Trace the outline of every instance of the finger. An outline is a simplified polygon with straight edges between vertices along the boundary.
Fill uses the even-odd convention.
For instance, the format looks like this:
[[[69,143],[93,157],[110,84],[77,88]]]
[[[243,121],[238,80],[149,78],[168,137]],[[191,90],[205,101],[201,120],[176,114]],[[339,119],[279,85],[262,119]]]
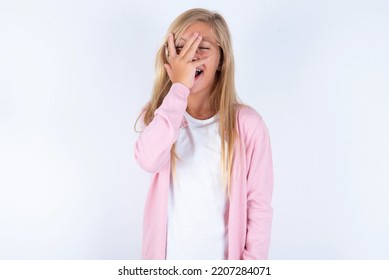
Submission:
[[[200,43],[201,43],[202,39],[201,35],[200,37],[199,35],[196,39],[185,54],[184,55],[185,59],[187,59],[191,61],[197,50]]]
[[[197,67],[204,64],[210,57],[209,55],[208,57],[197,60],[191,62],[192,66]]]
[[[164,67],[171,81],[171,72],[172,74],[171,66],[168,64],[164,64]]]
[[[174,43],[173,35],[174,34],[170,33],[168,35],[167,45],[168,49],[168,55],[172,57],[176,56],[177,55]]]
[[[200,35],[196,32],[194,33],[193,33],[189,39],[185,43],[183,48],[180,53],[181,56],[185,56],[187,51],[188,51],[199,36]]]

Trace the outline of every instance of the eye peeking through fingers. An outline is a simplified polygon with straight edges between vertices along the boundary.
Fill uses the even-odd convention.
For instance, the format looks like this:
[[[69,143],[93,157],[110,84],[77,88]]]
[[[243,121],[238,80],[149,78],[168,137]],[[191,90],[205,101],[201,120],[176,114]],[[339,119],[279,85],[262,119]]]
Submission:
[[[176,53],[179,55],[183,48],[183,46],[176,46],[175,49],[176,49]]]

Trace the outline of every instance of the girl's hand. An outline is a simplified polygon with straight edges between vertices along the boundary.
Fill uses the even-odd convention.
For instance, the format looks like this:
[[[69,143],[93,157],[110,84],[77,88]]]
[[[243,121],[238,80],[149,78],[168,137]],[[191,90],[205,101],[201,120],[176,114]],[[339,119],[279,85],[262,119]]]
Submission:
[[[172,34],[170,33],[168,36],[168,64],[164,64],[164,66],[172,83],[182,83],[190,89],[193,87],[195,75],[196,67],[197,67],[205,63],[208,57],[196,60],[192,60],[202,39],[203,38],[197,34],[199,33],[193,33],[189,40],[185,44],[179,54],[177,54]]]

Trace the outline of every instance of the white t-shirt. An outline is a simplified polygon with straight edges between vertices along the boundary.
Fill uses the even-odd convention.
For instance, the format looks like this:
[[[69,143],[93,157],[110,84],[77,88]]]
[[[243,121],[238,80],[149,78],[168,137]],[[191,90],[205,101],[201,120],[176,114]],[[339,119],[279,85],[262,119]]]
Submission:
[[[181,129],[176,144],[176,152],[179,158],[176,162],[176,180],[171,179],[168,208],[167,259],[226,259],[227,249],[226,203],[227,199],[221,176],[221,140],[219,132],[219,119],[218,114],[207,120],[197,120],[185,112],[185,118],[189,124]]]

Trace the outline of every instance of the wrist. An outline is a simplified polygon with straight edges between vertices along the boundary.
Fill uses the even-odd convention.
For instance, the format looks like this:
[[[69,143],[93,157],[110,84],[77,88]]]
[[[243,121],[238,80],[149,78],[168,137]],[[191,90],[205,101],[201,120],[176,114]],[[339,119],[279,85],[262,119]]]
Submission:
[[[189,83],[185,81],[179,80],[180,81],[175,81],[171,83],[174,84],[180,84],[184,86],[188,89],[189,89],[190,91],[191,87],[190,83]]]
[[[171,88],[183,93],[187,95],[189,95],[190,91],[190,88],[186,85],[180,82],[176,82],[172,84]]]

